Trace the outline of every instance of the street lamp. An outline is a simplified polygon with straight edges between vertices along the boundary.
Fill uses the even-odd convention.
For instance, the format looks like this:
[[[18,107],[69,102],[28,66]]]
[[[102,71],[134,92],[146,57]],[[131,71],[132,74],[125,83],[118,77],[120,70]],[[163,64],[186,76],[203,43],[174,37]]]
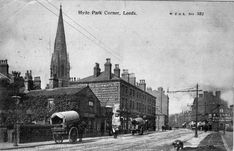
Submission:
[[[14,133],[15,131],[14,135],[15,133],[14,138],[14,144],[12,145],[17,146],[18,146],[19,137],[19,133],[18,120],[18,106],[20,102],[20,98],[22,97],[18,96],[12,96],[12,99],[15,100],[16,106],[16,110],[15,108],[16,114],[16,120],[14,126]]]

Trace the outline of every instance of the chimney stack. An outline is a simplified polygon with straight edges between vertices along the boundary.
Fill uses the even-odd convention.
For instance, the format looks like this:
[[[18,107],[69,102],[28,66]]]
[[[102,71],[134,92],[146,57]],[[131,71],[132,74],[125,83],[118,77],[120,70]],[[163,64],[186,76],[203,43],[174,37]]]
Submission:
[[[114,74],[119,78],[120,76],[120,71],[119,64],[115,64]]]
[[[105,74],[108,80],[112,79],[111,78],[111,71],[112,65],[110,61],[110,58],[107,58],[106,61],[105,66],[104,64],[105,68]]]
[[[146,85],[145,80],[140,80],[139,87],[141,89],[144,91],[146,91]]]
[[[30,69],[29,71],[27,70],[26,74],[25,72],[24,82],[25,90],[26,92],[32,90],[33,90],[33,83],[32,76],[32,72]]]
[[[122,78],[124,80],[127,82],[129,82],[129,76],[128,69],[123,69]]]
[[[100,74],[101,68],[100,70],[99,63],[96,63],[95,67],[94,68],[94,77],[98,77]]]
[[[162,87],[158,87],[158,91],[163,92],[163,88]]]
[[[0,60],[0,73],[4,74],[6,77],[9,73],[9,66],[7,62],[7,60]]]
[[[129,74],[129,83],[134,84],[132,85],[136,85],[136,78],[134,73],[130,73],[132,74]]]
[[[34,82],[33,80],[34,85],[34,89],[41,89],[41,80],[39,76],[38,77],[34,77]]]
[[[216,91],[215,94],[216,98],[218,98],[219,100],[221,93],[221,91]]]
[[[151,94],[153,93],[153,91],[151,87],[147,87],[147,92]]]

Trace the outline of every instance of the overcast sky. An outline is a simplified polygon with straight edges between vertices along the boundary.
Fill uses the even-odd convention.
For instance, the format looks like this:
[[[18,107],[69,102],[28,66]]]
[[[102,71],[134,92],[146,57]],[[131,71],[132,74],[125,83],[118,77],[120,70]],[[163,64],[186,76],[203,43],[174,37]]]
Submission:
[[[10,67],[10,71],[15,70],[19,71],[23,74],[28,70],[32,70],[34,76],[40,76],[42,81],[42,88],[49,82],[50,64],[51,56],[53,51],[55,35],[57,26],[59,11],[50,4],[51,3],[58,8],[62,2],[63,10],[70,18],[64,16],[64,20],[70,24],[65,23],[65,28],[67,48],[69,55],[71,67],[70,76],[83,78],[92,74],[95,62],[99,62],[103,71],[106,58],[111,58],[112,64],[120,64],[121,71],[126,68],[139,79],[145,79],[148,87],[156,89],[161,85],[164,89],[177,90],[194,87],[198,83],[201,89],[211,91],[218,90],[222,90],[222,98],[233,104],[234,66],[234,3],[226,2],[219,3],[205,2],[182,2],[124,1],[77,1],[39,0],[48,10],[36,1],[24,0],[5,0],[0,2],[0,59],[7,59]],[[179,112],[186,109],[187,104],[192,104],[195,94],[191,93],[178,93],[174,94],[169,94],[170,100],[170,114]],[[135,11],[137,15],[79,15],[78,10],[89,11],[120,11]],[[204,12],[204,16],[198,16],[196,12]],[[177,13],[185,13],[185,16],[174,15]],[[188,13],[195,13],[189,17]],[[72,22],[71,17],[76,23]]]

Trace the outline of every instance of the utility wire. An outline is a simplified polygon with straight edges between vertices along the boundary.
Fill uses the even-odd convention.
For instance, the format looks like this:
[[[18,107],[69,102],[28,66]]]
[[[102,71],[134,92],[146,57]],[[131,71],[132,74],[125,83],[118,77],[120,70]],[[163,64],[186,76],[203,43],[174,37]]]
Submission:
[[[106,48],[100,45],[94,41],[89,37],[74,26],[64,19],[65,22],[74,29],[80,33],[95,44],[109,53],[115,57],[119,60],[120,60],[120,57],[114,54]],[[58,17],[60,17],[55,13],[42,3],[37,0],[34,0],[37,2],[42,6],[52,13]]]
[[[91,34],[91,38],[92,37],[98,41],[98,42],[104,44],[102,45],[106,45],[101,41],[99,40],[91,33],[84,27],[78,23],[76,21],[66,14],[64,10],[63,9],[63,14],[71,20],[77,25],[87,32],[90,36]],[[46,0],[48,3],[56,9],[59,10],[59,8],[57,7],[47,0]]]

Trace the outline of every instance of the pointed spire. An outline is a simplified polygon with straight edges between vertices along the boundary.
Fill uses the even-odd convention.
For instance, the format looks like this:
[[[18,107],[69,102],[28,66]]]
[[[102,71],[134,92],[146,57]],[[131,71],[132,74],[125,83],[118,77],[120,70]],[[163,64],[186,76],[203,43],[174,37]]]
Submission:
[[[64,25],[63,20],[62,9],[62,5],[60,5],[60,10],[58,22],[57,31],[55,41],[54,49],[55,51],[59,51],[63,53],[66,53],[66,41],[65,36]]]
[[[54,51],[52,55],[50,68],[51,70],[51,74],[50,72],[51,77],[54,77],[55,74],[59,81],[62,81],[61,86],[66,86],[70,77],[70,69],[69,62],[66,45],[65,33],[63,20],[62,9],[62,5],[60,4],[59,18],[58,21],[57,30],[54,45]]]

